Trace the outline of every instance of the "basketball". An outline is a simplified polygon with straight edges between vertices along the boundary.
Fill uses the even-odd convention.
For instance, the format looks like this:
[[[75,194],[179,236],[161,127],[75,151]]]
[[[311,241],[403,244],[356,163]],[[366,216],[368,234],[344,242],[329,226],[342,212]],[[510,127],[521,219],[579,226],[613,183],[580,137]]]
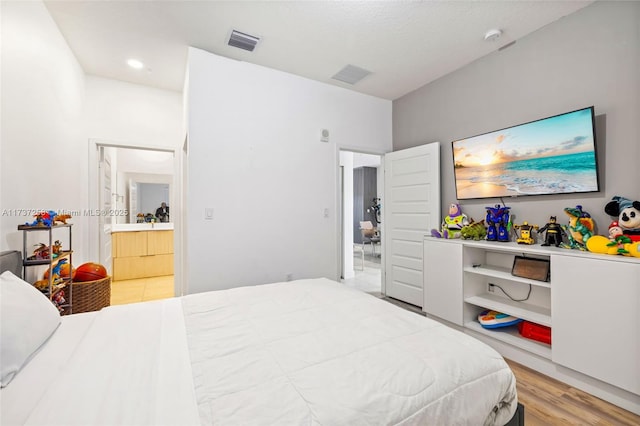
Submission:
[[[61,265],[60,272],[60,277],[63,278],[68,278],[70,269],[72,270],[72,274],[73,274],[72,278],[75,279],[76,270],[75,268],[71,269],[69,263],[65,263]],[[48,280],[50,269],[46,269],[44,273],[43,280]]]
[[[76,270],[74,281],[79,282],[93,281],[105,278],[107,277],[107,272],[105,267],[96,263],[91,262],[80,265]]]

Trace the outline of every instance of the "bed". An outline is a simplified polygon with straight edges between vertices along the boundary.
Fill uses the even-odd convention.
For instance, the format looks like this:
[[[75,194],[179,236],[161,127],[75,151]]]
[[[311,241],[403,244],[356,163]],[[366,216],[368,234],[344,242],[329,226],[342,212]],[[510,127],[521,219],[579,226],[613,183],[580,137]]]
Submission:
[[[515,377],[501,356],[487,345],[439,323],[333,281],[322,278],[231,289],[171,299],[105,308],[100,311],[62,317],[55,329],[29,357],[9,383],[2,382],[0,424],[69,425],[173,425],[206,424],[237,425],[271,424],[276,425],[458,425],[506,424],[516,413],[517,399]]]

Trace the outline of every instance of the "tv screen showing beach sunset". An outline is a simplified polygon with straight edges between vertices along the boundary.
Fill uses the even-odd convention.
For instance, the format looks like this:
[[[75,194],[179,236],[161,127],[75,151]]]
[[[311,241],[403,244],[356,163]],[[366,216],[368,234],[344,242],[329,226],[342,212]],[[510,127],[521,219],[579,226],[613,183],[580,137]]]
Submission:
[[[547,118],[497,131],[452,142],[457,199],[492,198],[528,195],[559,194],[598,191],[597,164],[595,149],[593,119],[593,107],[583,109]]]

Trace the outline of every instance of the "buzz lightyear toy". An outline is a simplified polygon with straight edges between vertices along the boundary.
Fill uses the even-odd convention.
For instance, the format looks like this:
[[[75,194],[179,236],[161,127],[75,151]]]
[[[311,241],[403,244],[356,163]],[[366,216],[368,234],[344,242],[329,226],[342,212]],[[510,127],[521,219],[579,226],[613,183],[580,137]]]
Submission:
[[[510,240],[509,236],[510,224],[510,212],[509,214],[510,207],[504,206],[501,207],[499,203],[492,207],[486,207],[487,213],[486,217],[487,229],[487,240],[492,241],[507,242]]]
[[[448,214],[444,219],[441,225],[441,232],[435,229],[431,229],[431,235],[438,238],[458,238],[461,236],[460,232],[463,227],[464,226],[469,224],[468,216],[462,213],[460,205],[452,202],[449,207]]]

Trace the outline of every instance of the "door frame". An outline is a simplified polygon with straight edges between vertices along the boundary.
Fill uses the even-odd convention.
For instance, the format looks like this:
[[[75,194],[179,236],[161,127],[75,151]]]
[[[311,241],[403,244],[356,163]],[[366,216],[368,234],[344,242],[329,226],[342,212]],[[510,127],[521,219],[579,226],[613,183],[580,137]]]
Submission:
[[[102,147],[144,150],[173,153],[173,173],[172,198],[177,205],[171,208],[171,214],[174,225],[174,296],[180,296],[186,294],[187,290],[183,274],[184,268],[182,263],[183,259],[182,252],[183,246],[182,242],[184,235],[183,198],[184,184],[182,171],[183,155],[186,155],[181,148],[177,148],[155,145],[150,145],[138,143],[129,143],[90,138],[88,142],[89,146],[88,173],[88,200],[90,208],[94,211],[100,209],[98,193],[100,183],[99,176],[99,149]],[[88,218],[89,242],[89,259],[99,259],[100,251],[99,243],[100,239],[91,236],[99,236],[99,221],[98,216],[93,215]]]
[[[340,151],[345,151],[362,154],[377,155],[381,157],[380,171],[383,173],[383,181],[385,172],[384,159],[386,152],[375,150],[369,150],[365,148],[342,144],[335,144],[335,181],[336,211],[334,217],[336,218],[335,223],[335,229],[336,263],[336,273],[335,278],[339,283],[342,273],[343,245],[343,234],[342,230],[344,217],[343,218],[342,199],[343,195],[341,185],[342,185],[340,159]],[[381,253],[381,294],[386,295],[385,268],[384,261],[385,251],[384,247],[385,235],[384,229],[385,223],[385,210],[383,206],[382,210],[380,231],[381,235],[380,247]],[[381,194],[384,206],[385,190],[384,192],[384,184],[382,189],[378,191]]]

